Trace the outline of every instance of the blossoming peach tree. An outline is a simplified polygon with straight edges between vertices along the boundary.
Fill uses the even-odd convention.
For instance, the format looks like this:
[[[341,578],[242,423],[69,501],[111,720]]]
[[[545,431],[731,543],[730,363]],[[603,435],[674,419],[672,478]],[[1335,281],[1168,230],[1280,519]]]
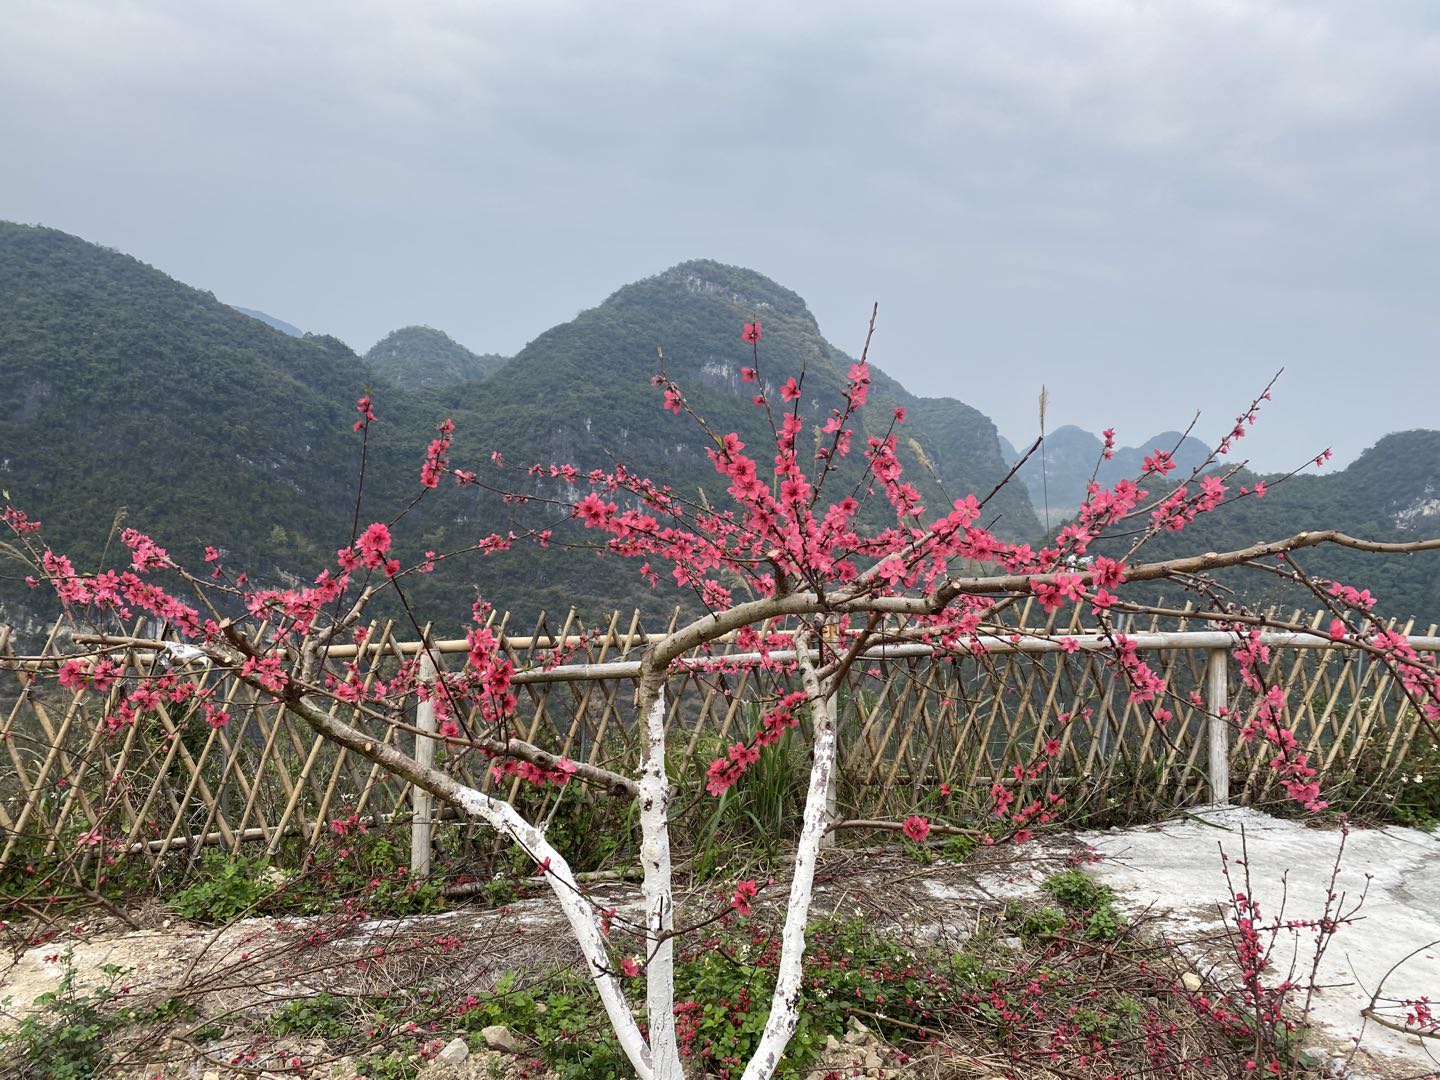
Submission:
[[[637,772],[628,774],[560,757],[513,734],[515,665],[477,603],[462,670],[423,677],[420,662],[406,662],[391,679],[366,685],[355,666],[330,662],[326,649],[360,630],[365,607],[385,589],[404,601],[406,578],[457,554],[405,553],[390,520],[354,528],[352,541],[305,588],[260,588],[225,570],[218,548],[205,548],[206,569],[190,572],[147,536],[127,529],[128,568],[87,574],[45,545],[39,524],[11,506],[4,519],[34,564],[33,579],[88,616],[148,613],[171,625],[194,656],[264,692],[323,736],[420,787],[523,847],[546,877],[566,917],[623,1051],[643,1080],[679,1080],[683,1071],[675,1024],[674,945],[678,933],[672,881],[670,811],[676,795],[666,764],[666,684],[678,664],[725,636],[756,659],[757,724],[711,763],[704,781],[711,796],[726,791],[807,713],[811,735],[809,778],[790,880],[776,983],[764,1031],[743,1076],[749,1080],[772,1076],[799,1021],[806,929],[821,842],[835,823],[831,800],[837,760],[836,691],[855,663],[898,639],[942,655],[984,655],[987,639],[1017,633],[1014,602],[1033,598],[1048,613],[1080,605],[1096,628],[1082,647],[1105,651],[1136,701],[1162,725],[1170,716],[1168,687],[1115,624],[1115,613],[1155,610],[1123,596],[1125,584],[1167,579],[1204,592],[1214,570],[1261,562],[1311,588],[1332,609],[1331,638],[1388,663],[1428,722],[1440,721],[1440,674],[1373,614],[1369,593],[1305,576],[1292,553],[1324,543],[1378,552],[1440,547],[1440,541],[1380,545],[1333,532],[1305,532],[1228,551],[1146,562],[1145,543],[1237,498],[1263,496],[1263,486],[1234,491],[1220,462],[1253,421],[1268,392],[1251,404],[1201,467],[1177,485],[1164,449],[1146,458],[1142,476],[1105,488],[1093,483],[1077,516],[1040,549],[1002,539],[983,525],[987,499],[968,494],[935,511],[904,475],[897,439],[903,408],[866,429],[857,422],[871,392],[870,367],[862,353],[822,421],[803,406],[803,370],[777,383],[761,374],[759,322],[742,328],[753,359],[742,371],[772,435],[759,456],[736,433],[712,430],[667,375],[656,376],[664,408],[696,422],[729,502],[695,502],[618,464],[600,471],[554,462],[514,470],[494,454],[494,480],[450,463],[454,425],[442,421],[419,469],[420,495],[448,482],[487,485],[512,500],[534,500],[537,479],[582,496],[547,501],[615,556],[640,561],[640,577],[653,585],[662,572],[693,593],[702,614],[646,647],[638,676],[637,715],[646,738]],[[638,804],[645,915],[632,923],[594,903],[544,829],[497,792],[471,786],[338,718],[336,701],[379,717],[400,717],[419,700],[434,708],[440,740],[488,757],[494,775],[541,784],[590,784]],[[1249,716],[1233,718],[1245,739],[1269,745],[1272,766],[1290,795],[1311,809],[1324,806],[1315,771],[1287,726],[1284,687],[1263,684],[1265,617],[1216,603],[1198,614],[1234,635],[1233,654],[1258,703]],[[126,691],[101,721],[114,733],[140,723],[162,702],[191,701],[212,726],[229,722],[224,705],[177,667]],[[991,790],[996,838],[1021,839],[1056,811],[1052,803],[1017,800],[1013,787],[998,781]],[[68,689],[111,690],[120,668],[101,653],[67,659],[54,676]],[[518,542],[561,543],[550,528],[487,536],[469,549],[495,555]],[[729,908],[746,916],[760,885],[747,879],[734,883]],[[894,825],[915,842],[927,838],[931,822],[917,813]],[[624,980],[645,974],[643,1017],[629,1004]],[[362,446],[377,415],[368,394],[357,402]],[[1123,530],[1131,539],[1108,556],[1091,553],[1097,540]],[[1067,634],[1056,643],[1067,654],[1083,644]]]

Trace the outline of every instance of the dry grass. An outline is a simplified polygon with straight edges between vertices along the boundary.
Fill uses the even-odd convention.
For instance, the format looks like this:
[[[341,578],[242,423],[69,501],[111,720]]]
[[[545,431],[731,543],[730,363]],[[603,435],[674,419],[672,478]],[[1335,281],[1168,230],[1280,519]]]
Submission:
[[[966,1077],[1239,1077],[1249,1075],[1233,1042],[1180,985],[1185,962],[1149,917],[1133,921],[1108,940],[1091,940],[1073,921],[1049,927],[1026,917],[1052,902],[1037,891],[1043,881],[1086,855],[1074,841],[1048,840],[1018,847],[982,849],[963,863],[922,864],[893,849],[840,848],[825,855],[818,875],[814,918],[855,922],[891,937],[945,974],[952,987],[922,1024],[888,1017],[883,1002],[854,1006],[853,1015],[888,1039],[887,1066],[892,1075],[937,1080]],[[456,1031],[455,1008],[493,989],[508,974],[540,995],[575,971],[579,958],[566,926],[539,890],[502,909],[462,908],[442,915],[370,921],[355,908],[309,919],[254,919],[207,931],[142,908],[138,931],[107,915],[90,921],[70,941],[81,977],[91,979],[102,962],[129,969],[130,1006],[142,1011],[165,1005],[171,1014],[132,1026],[114,1044],[113,1075],[181,1077],[208,1070],[251,1076],[301,1060],[304,1076],[354,1075],[361,1053],[404,1058],[437,1049]],[[64,940],[23,951],[9,973],[16,1001],[45,985],[43,957],[65,948]],[[701,884],[681,891],[679,919],[698,921],[724,907],[727,898],[717,886]],[[763,888],[745,936],[779,925],[786,881]],[[621,882],[595,886],[595,903],[620,910],[620,921],[640,914],[638,888]],[[304,1011],[307,1003],[321,1002],[315,1032],[277,1034],[275,1016]],[[974,984],[960,988],[952,959],[962,954]],[[998,993],[1014,1006],[1003,1019],[986,1005]]]

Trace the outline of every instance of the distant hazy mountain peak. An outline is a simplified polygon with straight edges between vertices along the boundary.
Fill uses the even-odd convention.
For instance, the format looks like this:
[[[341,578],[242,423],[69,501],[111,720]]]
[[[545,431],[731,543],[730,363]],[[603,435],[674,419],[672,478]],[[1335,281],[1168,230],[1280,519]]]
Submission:
[[[230,305],[234,310],[258,320],[291,337],[303,337],[305,332],[289,323],[265,312],[236,305]]]
[[[410,325],[393,331],[374,345],[363,357],[372,370],[400,385],[411,389],[430,386],[452,386],[480,381],[488,377],[506,363],[507,358],[494,354],[477,354],[461,345],[442,331],[428,326]]]
[[[1042,513],[1048,508],[1052,522],[1074,512],[1085,496],[1086,487],[1093,473],[1100,483],[1110,485],[1122,478],[1137,476],[1143,468],[1143,459],[1158,449],[1171,452],[1179,475],[1185,475],[1209,455],[1209,447],[1199,440],[1176,431],[1161,432],[1132,446],[1117,447],[1111,459],[1102,459],[1103,439],[1075,425],[1066,424],[1048,432],[1041,449],[1031,456],[1018,475],[1028,489],[1032,500]],[[1006,441],[1002,446],[1008,462],[1016,460],[1020,453]]]

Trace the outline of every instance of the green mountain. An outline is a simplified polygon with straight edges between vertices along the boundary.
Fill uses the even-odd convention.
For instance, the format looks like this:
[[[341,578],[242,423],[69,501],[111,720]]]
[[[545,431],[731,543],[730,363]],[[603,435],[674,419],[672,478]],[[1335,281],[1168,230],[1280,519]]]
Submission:
[[[380,420],[372,428],[361,522],[390,518],[419,493],[418,469],[436,421],[449,415],[458,427],[451,462],[493,478],[492,450],[516,464],[571,462],[587,470],[621,461],[697,500],[726,498],[692,420],[662,411],[659,391],[650,382],[663,346],[666,369],[717,431],[736,431],[763,457],[770,430],[739,370],[753,361],[739,327],[758,318],[765,324],[760,367],[771,386],[804,367],[804,410],[821,421],[836,402],[851,359],[828,344],[799,296],[752,272],[708,262],[688,263],[620,290],[599,306],[542,334],[473,394],[473,383],[422,379],[400,386],[331,336],[291,337],[135,260],[50,229],[0,223],[0,373],[11,393],[0,399],[0,483],[14,503],[46,523],[48,540],[86,570],[116,564],[115,518],[151,534],[177,558],[196,566],[206,543],[224,548],[225,564],[277,583],[314,575],[351,536],[359,453],[353,401],[371,386]],[[477,590],[525,622],[542,608],[561,619],[573,603],[593,615],[638,604],[657,617],[686,596],[672,586],[651,590],[640,583],[636,565],[593,553],[519,547],[502,558],[443,562],[434,574],[406,581],[419,617],[452,627],[464,620]],[[993,424],[958,401],[918,399],[879,372],[856,441],[889,428],[892,406],[910,410],[899,437],[917,483],[936,512],[961,493],[989,491],[1004,469]],[[451,551],[513,526],[557,526],[557,537],[587,538],[541,501],[517,508],[482,490],[445,484],[430,494],[395,528],[397,552],[410,563],[426,550]],[[0,566],[0,602],[8,619],[52,610],[11,563]],[[1019,487],[1001,493],[987,509],[1003,531],[1025,537],[1039,528]],[[558,481],[512,476],[539,499],[573,494]],[[448,337],[424,330],[398,338],[443,346]],[[860,480],[857,452],[840,476],[847,484]]]
[[[373,346],[363,357],[371,370],[408,389],[442,386],[452,386],[481,381],[492,374],[507,362],[507,358],[496,354],[477,354],[462,346],[441,331],[424,326],[408,326],[392,332]]]
[[[1337,529],[1364,539],[1403,542],[1440,535],[1440,431],[1418,430],[1386,435],[1343,471],[1282,477],[1240,473],[1227,482],[1233,495],[1261,480],[1265,484],[1263,497],[1246,496],[1198,518],[1178,534],[1164,532],[1145,545],[1145,559],[1213,550],[1223,550],[1306,531]],[[1379,601],[1376,611],[1403,619],[1415,617],[1420,633],[1440,618],[1440,551],[1400,555],[1378,555],[1324,547],[1300,552],[1296,560],[1309,574],[1371,590]],[[1313,610],[1319,605],[1315,596],[1267,572],[1231,571],[1220,578],[1222,585],[1253,606]],[[1173,599],[1176,588],[1167,585]]]
[[[262,573],[310,573],[349,538],[357,448],[350,427],[359,388],[374,378],[348,348],[333,338],[287,335],[127,256],[52,230],[0,223],[0,369],[7,392],[0,400],[0,483],[13,503],[45,522],[51,543],[76,555],[76,566],[98,568],[115,520],[151,533],[179,559],[197,562],[206,543],[223,546],[240,566],[251,563]],[[3,565],[7,606],[23,608],[38,596],[15,586],[15,566]],[[408,465],[414,451],[399,457],[382,442],[377,449],[377,474]],[[406,418],[413,432],[424,429],[419,414]]]
[[[688,595],[665,581],[657,590],[641,584],[636,564],[563,543],[594,541],[551,504],[579,494],[561,481],[524,472],[533,463],[609,469],[618,460],[698,503],[724,504],[723,483],[706,456],[707,437],[689,417],[666,413],[651,378],[660,362],[714,432],[735,431],[763,461],[771,430],[740,370],[754,362],[741,324],[761,321],[760,370],[771,396],[787,376],[804,370],[800,406],[814,430],[837,402],[852,358],[828,344],[800,296],[751,271],[706,261],[689,262],[625,287],[575,319],[546,331],[484,380],[484,394],[462,378],[464,350],[436,331],[402,331],[385,340],[422,343],[405,366],[378,369],[332,336],[291,337],[131,258],[49,229],[0,223],[0,466],[0,485],[12,502],[46,523],[48,540],[86,569],[117,565],[115,521],[149,532],[181,561],[198,566],[205,544],[223,547],[225,565],[277,584],[311,578],[350,537],[353,521],[390,520],[420,494],[419,467],[437,421],[450,416],[457,427],[450,462],[481,474],[482,486],[429,491],[395,527],[396,554],[411,564],[424,553],[466,549],[491,532],[554,527],[558,544],[547,551],[521,544],[502,557],[442,560],[435,572],[403,582],[417,617],[451,630],[463,622],[478,591],[529,629],[542,609],[554,628],[574,604],[589,618],[636,605],[657,620]],[[1272,483],[1264,499],[1246,498],[1148,546],[1149,555],[1232,547],[1306,528],[1338,527],[1362,536],[1403,539],[1434,532],[1440,521],[1440,432],[1389,435],[1343,472]],[[890,430],[894,409],[904,408],[907,422],[895,426],[909,475],[937,514],[960,494],[990,492],[1007,467],[994,426],[958,400],[918,398],[876,370],[871,404],[857,422],[856,445]],[[1435,554],[1384,559],[1340,552],[1306,554],[1307,569],[1373,589],[1391,613],[1440,614],[1440,565]],[[41,590],[27,590],[17,564],[0,559],[0,619],[37,622],[55,610]],[[1042,530],[1022,484],[1013,484],[987,504],[986,520],[1009,537],[1037,540]],[[379,419],[371,429],[363,504],[354,505],[361,439],[352,429],[355,398],[370,387]],[[1247,597],[1311,607],[1314,600],[1286,595],[1274,577],[1251,572],[1224,582]],[[1047,446],[1047,465],[1064,461],[1067,438],[1093,469],[1099,441],[1060,429]],[[1100,475],[1107,481],[1141,454],[1179,439],[1170,433],[1117,457]],[[844,461],[834,492],[863,482],[859,452]],[[521,488],[532,501],[516,506],[487,491],[485,485]],[[506,472],[492,462],[491,451],[504,452]],[[1053,511],[1057,473],[1048,474]]]
[[[488,462],[490,450],[501,447],[510,463],[567,462],[604,469],[621,460],[635,471],[670,483],[682,496],[724,504],[724,485],[704,452],[708,443],[691,419],[661,410],[660,392],[651,383],[661,349],[666,373],[683,387],[692,408],[717,432],[735,431],[764,461],[773,438],[764,412],[751,403],[757,386],[742,380],[741,369],[753,363],[752,349],[739,335],[744,322],[761,321],[760,373],[772,392],[791,374],[804,370],[801,406],[817,427],[837,403],[852,359],[827,343],[801,297],[753,271],[697,260],[624,287],[598,306],[542,334],[485,382],[483,396],[457,389],[436,392],[435,403],[449,407],[457,425],[454,459]],[[910,421],[898,427],[901,457],[929,505],[938,512],[961,494],[989,491],[1005,472],[994,428],[985,417],[956,401],[918,399],[879,372],[871,399],[856,428],[856,447],[870,434],[885,435],[895,407],[906,407]],[[504,560],[505,571],[488,588],[506,606],[563,610],[573,601],[594,609],[638,603],[656,609],[673,602],[674,594],[636,592],[637,566],[587,553],[575,561],[554,551]],[[514,510],[472,489],[451,494],[425,509],[426,541],[437,550],[474,530],[545,525],[545,513],[535,506]],[[1002,491],[986,510],[1010,536],[1033,536],[1039,525],[1021,488]],[[557,481],[533,480],[529,490],[537,499],[564,498],[573,492]],[[848,458],[839,478],[851,486],[861,478],[858,450]]]

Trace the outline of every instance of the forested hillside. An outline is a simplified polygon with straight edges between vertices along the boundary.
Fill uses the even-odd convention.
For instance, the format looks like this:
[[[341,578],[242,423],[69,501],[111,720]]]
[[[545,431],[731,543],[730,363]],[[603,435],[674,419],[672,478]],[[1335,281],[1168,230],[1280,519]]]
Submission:
[[[1242,472],[1228,481],[1234,496],[1243,485],[1252,494],[1204,515],[1179,534],[1163,532],[1146,545],[1147,558],[1209,550],[1224,550],[1304,531],[1338,529],[1358,537],[1383,541],[1405,541],[1440,534],[1440,431],[1421,430],[1386,435],[1345,470],[1300,475],[1284,480]],[[1388,556],[1323,547],[1301,552],[1296,559],[1310,573],[1371,590],[1384,614],[1415,619],[1420,632],[1440,620],[1440,552]],[[1319,599],[1275,575],[1252,570],[1228,573],[1219,579],[1233,599],[1262,606],[1317,608]],[[1132,537],[1101,546],[1108,551],[1122,550]],[[1254,497],[1257,480],[1264,495]]]
[[[545,332],[482,383],[454,380],[445,349],[407,353],[411,387],[397,385],[334,337],[288,336],[125,255],[49,229],[0,223],[0,371],[10,392],[0,403],[0,481],[11,502],[46,522],[48,538],[85,568],[113,564],[117,514],[193,564],[208,543],[223,548],[226,564],[262,577],[313,576],[351,536],[360,446],[352,427],[355,398],[370,387],[379,419],[372,429],[362,520],[389,520],[419,493],[418,469],[435,424],[448,415],[458,426],[452,462],[499,483],[525,483],[538,498],[569,496],[571,490],[492,471],[491,452],[501,450],[510,463],[559,462],[606,469],[619,459],[690,497],[723,499],[723,487],[704,453],[706,438],[690,419],[665,412],[652,381],[663,348],[665,367],[716,431],[737,431],[763,457],[770,430],[739,370],[754,361],[738,331],[745,321],[762,321],[761,370],[770,388],[804,368],[802,407],[810,420],[824,420],[852,360],[828,344],[801,298],[754,272],[707,262],[687,263],[623,289],[576,319]],[[524,620],[579,604],[590,614],[639,604],[656,616],[687,596],[665,582],[657,591],[640,584],[636,567],[592,553],[518,547],[502,559],[442,562],[434,575],[406,580],[422,617],[457,626],[479,591]],[[909,420],[897,428],[902,452],[930,505],[993,486],[1005,470],[993,424],[959,401],[918,399],[877,372],[875,393],[856,442],[890,429],[893,407],[906,407]],[[396,529],[397,550],[407,559],[468,547],[489,533],[557,521],[557,511],[538,501],[518,510],[481,489],[446,485],[428,495]],[[986,511],[1009,536],[1033,536],[1039,527],[1021,487],[999,494]],[[18,564],[9,563],[0,590],[9,618],[50,611],[41,594],[24,588]],[[442,347],[448,337],[426,330],[417,339]],[[845,480],[859,481],[858,453]]]
[[[154,534],[180,559],[198,560],[205,544],[216,544],[264,571],[308,571],[348,538],[356,453],[350,426],[357,389],[371,378],[348,348],[334,338],[289,336],[123,255],[49,229],[0,224],[0,365],[7,391],[0,401],[0,479],[12,502],[45,521],[52,544],[73,552],[78,566],[98,566],[116,520]],[[11,606],[34,599],[18,584],[9,565],[4,599]],[[382,446],[377,474],[399,469],[405,457],[388,455]],[[403,417],[416,432],[422,429],[417,416]]]
[[[435,405],[456,418],[456,459],[478,458],[487,465],[491,449],[502,448],[509,462],[566,461],[604,469],[621,460],[635,471],[667,482],[684,497],[724,502],[723,485],[704,452],[709,442],[691,418],[665,412],[651,380],[663,351],[665,372],[683,386],[693,408],[718,432],[734,431],[766,461],[765,445],[774,441],[764,412],[751,403],[758,386],[743,381],[740,369],[753,363],[751,346],[739,337],[742,324],[759,319],[764,328],[759,357],[762,382],[773,398],[784,379],[804,369],[802,412],[818,425],[835,405],[852,359],[827,343],[801,297],[754,272],[698,260],[621,289],[597,307],[539,336],[483,384],[483,394],[460,387],[435,393]],[[995,428],[984,416],[955,401],[918,399],[880,374],[870,406],[861,417],[854,441],[889,431],[894,406],[913,411],[897,429],[902,454],[931,507],[972,491],[988,492],[1005,472]],[[636,566],[585,554],[578,563],[550,550],[542,560],[535,551],[507,554],[505,573],[489,584],[508,606],[535,605],[558,611],[577,598],[588,608],[638,600]],[[473,490],[458,492],[424,513],[425,544],[439,550],[488,523],[492,527],[545,524],[544,503],[515,511]],[[1039,526],[1019,485],[1003,490],[986,510],[1006,535],[1032,537]],[[529,490],[539,498],[564,498],[575,490],[551,481],[533,481]],[[838,478],[850,486],[861,479],[859,453],[853,455]],[[917,449],[934,470],[921,467]]]
[[[619,461],[698,502],[724,503],[723,485],[705,454],[708,438],[690,417],[667,413],[652,379],[661,364],[714,432],[737,432],[763,462],[772,431],[751,398],[802,372],[800,411],[814,430],[836,403],[852,358],[829,345],[800,296],[751,271],[706,261],[689,262],[623,288],[573,320],[545,331],[508,362],[471,353],[439,331],[411,327],[388,336],[364,359],[330,336],[291,337],[127,256],[52,230],[0,224],[0,485],[13,503],[45,521],[51,542],[91,568],[115,562],[115,522],[150,532],[179,559],[196,563],[208,543],[223,549],[227,565],[260,578],[313,577],[352,536],[360,447],[354,401],[369,388],[379,417],[371,430],[361,522],[392,519],[421,493],[418,468],[437,421],[450,416],[457,427],[451,463],[477,473],[482,484],[462,489],[448,481],[426,495],[394,529],[403,560],[469,548],[488,534],[555,527],[557,540],[589,541],[555,504],[580,493],[572,484],[522,473],[531,462],[608,469]],[[1386,436],[1349,468],[1331,475],[1300,476],[1203,517],[1179,539],[1166,533],[1147,546],[1151,554],[1236,547],[1303,529],[1337,528],[1382,540],[1433,532],[1440,521],[1440,432],[1418,431]],[[668,582],[653,590],[621,559],[522,544],[502,557],[442,560],[434,574],[405,579],[418,616],[454,628],[480,593],[528,624],[544,609],[555,619],[577,604],[587,616],[640,605],[653,618],[694,599]],[[918,398],[876,369],[871,406],[860,416],[855,443],[894,430],[910,476],[937,513],[959,495],[989,493],[1008,468],[993,423],[961,401]],[[1370,587],[1393,612],[1440,619],[1440,566],[1431,554],[1388,559],[1320,551],[1304,556],[1314,571]],[[1060,526],[1057,507],[1094,467],[1100,440],[1077,428],[1053,432],[1046,446],[1052,529]],[[987,504],[985,518],[1007,537],[1039,541],[1042,529],[1022,484],[1011,483]],[[18,563],[0,567],[0,600],[10,621],[53,614],[53,602],[24,586]],[[1270,574],[1226,579],[1238,601],[1312,605]],[[1103,483],[1139,471],[1141,456],[1180,439],[1170,432],[1101,465]],[[741,378],[755,359],[739,328],[760,321],[760,384]],[[834,490],[863,483],[858,452],[843,467]],[[523,507],[504,502],[486,487],[518,487],[533,499]],[[1181,467],[1200,453],[1192,439],[1180,447]]]

